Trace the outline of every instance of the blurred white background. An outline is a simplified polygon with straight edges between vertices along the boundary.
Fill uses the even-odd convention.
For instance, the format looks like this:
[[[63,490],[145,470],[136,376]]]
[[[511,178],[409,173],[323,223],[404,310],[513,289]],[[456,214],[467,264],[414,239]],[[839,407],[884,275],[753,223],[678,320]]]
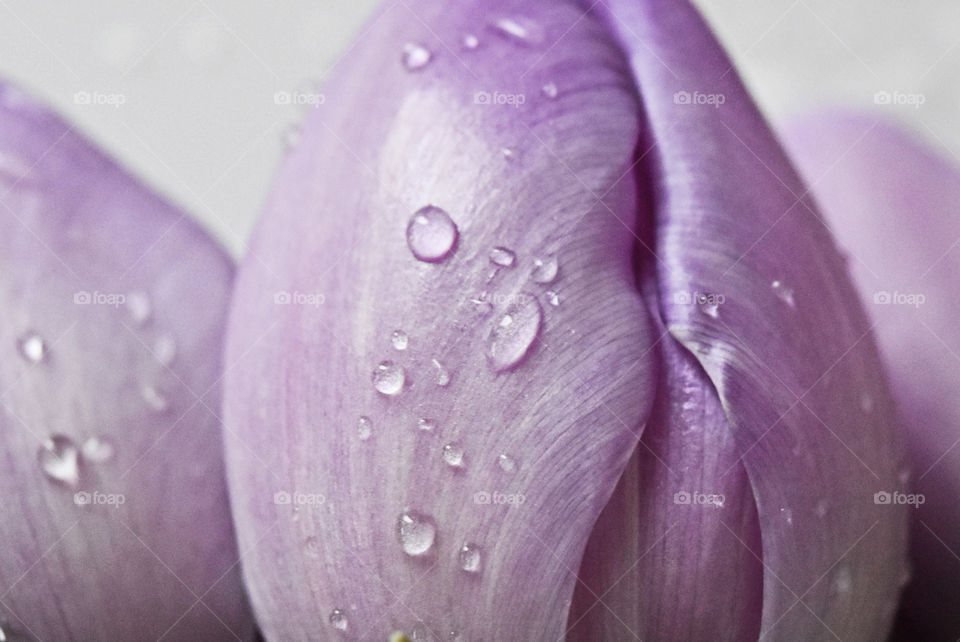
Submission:
[[[15,82],[53,106],[145,181],[193,214],[236,255],[241,253],[283,150],[284,133],[299,119],[297,107],[275,104],[274,92],[304,89],[324,78],[377,2],[373,0],[282,0],[271,4],[220,0],[170,0],[154,3],[101,0],[71,3],[28,0],[0,0],[0,76]],[[942,0],[698,0],[699,5],[720,36],[760,104],[773,122],[823,105],[883,111],[906,122],[946,154],[960,155],[960,1]],[[923,105],[876,105],[873,96],[880,90],[922,97]],[[122,95],[123,105],[91,103]],[[78,92],[97,97],[86,105]]]

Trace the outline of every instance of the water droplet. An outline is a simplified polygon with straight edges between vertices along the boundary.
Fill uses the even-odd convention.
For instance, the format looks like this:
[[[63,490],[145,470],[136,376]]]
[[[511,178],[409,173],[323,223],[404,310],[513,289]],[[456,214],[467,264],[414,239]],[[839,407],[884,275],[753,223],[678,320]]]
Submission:
[[[368,416],[361,416],[358,421],[357,431],[359,439],[365,441],[369,439],[372,433],[373,422]]]
[[[532,274],[532,278],[534,282],[542,284],[552,283],[558,275],[558,263],[555,257],[549,256],[541,259],[539,258],[534,260],[534,268]]]
[[[397,527],[397,535],[403,551],[409,556],[418,557],[426,555],[431,552],[436,536],[436,525],[432,518],[427,515],[413,511],[406,511],[399,516]]]
[[[479,45],[479,40],[477,36],[473,34],[465,34],[462,40],[463,48],[471,50],[476,49]]]
[[[852,575],[850,569],[846,566],[841,566],[837,571],[833,583],[833,585],[836,592],[842,594],[846,594],[851,591],[853,583]]]
[[[164,394],[152,385],[147,384],[141,387],[141,396],[151,410],[159,413],[166,411],[169,406],[169,401]]]
[[[390,396],[397,395],[402,391],[405,384],[405,371],[403,367],[388,360],[380,363],[372,374],[372,381],[376,390],[382,394]]]
[[[514,160],[516,156],[515,151],[510,148],[502,148],[501,152],[506,161],[510,161]]]
[[[394,348],[399,351],[403,351],[407,349],[408,345],[408,336],[403,330],[395,330],[391,336],[391,342]]]
[[[459,565],[462,570],[469,573],[479,573],[482,569],[482,555],[480,547],[475,544],[464,543],[459,552]]]
[[[433,358],[432,363],[436,370],[436,384],[441,387],[446,387],[450,382],[450,374],[442,364],[437,360]]]
[[[793,519],[792,510],[788,508],[781,508],[780,513],[783,518],[789,525],[793,525]]]
[[[771,285],[774,292],[778,298],[792,308],[795,306],[793,291],[792,288],[787,287],[780,280],[774,280]]]
[[[42,470],[49,479],[75,488],[79,482],[79,452],[72,439],[60,434],[49,437],[38,450],[38,460]]]
[[[526,356],[539,333],[543,315],[541,307],[533,295],[522,293],[517,297],[517,301],[510,305],[489,333],[487,359],[494,371],[501,372],[516,366]]]
[[[439,262],[448,257],[455,249],[458,238],[458,229],[447,212],[436,206],[429,205],[416,211],[408,223],[406,234],[408,246],[417,259],[426,262]]]
[[[433,57],[431,51],[421,44],[415,43],[407,43],[403,49],[402,61],[405,68],[409,71],[419,71],[428,65],[431,61]]]
[[[18,339],[18,349],[22,357],[30,363],[35,364],[42,362],[47,353],[47,347],[45,342],[41,336],[34,332],[28,332]]]
[[[542,92],[544,96],[550,99],[555,99],[558,95],[558,87],[554,82],[550,81],[543,85]]]
[[[713,319],[717,319],[719,315],[719,305],[714,302],[707,302],[700,305],[699,308],[702,312]]]
[[[510,267],[514,265],[516,258],[515,253],[509,249],[504,247],[498,246],[490,250],[489,257],[491,262],[498,266],[505,267]]]
[[[4,627],[0,627],[0,642],[7,642],[8,639]]]
[[[531,45],[541,44],[545,39],[546,34],[544,28],[538,23],[526,17],[519,16],[515,17],[502,17],[497,19],[492,25],[497,32],[509,39],[522,44]]]
[[[826,499],[822,499],[816,504],[815,511],[818,517],[822,519],[825,518],[829,510],[829,504]]]
[[[871,413],[874,407],[874,401],[872,396],[869,393],[865,392],[861,395],[860,402],[860,406],[863,412],[867,413]]]
[[[498,464],[501,470],[508,473],[512,473],[515,472],[517,467],[516,462],[510,455],[504,454],[500,454],[498,457]]]
[[[348,619],[346,614],[342,609],[336,608],[331,611],[328,619],[331,626],[338,631],[347,631],[348,627]]]
[[[434,421],[424,418],[419,418],[417,422],[417,426],[419,430],[427,432],[432,432],[436,426],[436,424]]]
[[[555,291],[549,290],[545,292],[548,303],[552,306],[557,307],[560,303],[560,299],[558,295]]]
[[[84,461],[92,463],[105,463],[113,458],[115,451],[113,444],[109,440],[96,437],[90,437],[82,443],[81,450]]]
[[[140,290],[127,294],[125,304],[128,312],[131,318],[136,325],[141,326],[145,324],[150,318],[152,310],[151,302],[148,295]]]
[[[464,451],[462,447],[457,444],[450,443],[444,446],[443,449],[443,458],[447,465],[454,468],[462,468],[464,465]]]
[[[153,353],[156,360],[163,366],[167,367],[171,365],[176,357],[177,347],[175,339],[170,334],[165,334],[158,337],[154,344]]]

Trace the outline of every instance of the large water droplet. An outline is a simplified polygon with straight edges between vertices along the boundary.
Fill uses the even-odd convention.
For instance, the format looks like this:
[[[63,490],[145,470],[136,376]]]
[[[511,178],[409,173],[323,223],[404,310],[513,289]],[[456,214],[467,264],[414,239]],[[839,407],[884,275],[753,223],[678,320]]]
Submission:
[[[510,455],[504,454],[500,454],[498,457],[498,465],[503,472],[511,473],[515,472],[517,467],[516,462]]]
[[[104,463],[112,459],[115,453],[115,449],[111,441],[104,438],[99,438],[94,436],[87,439],[82,443],[81,450],[84,461],[96,464],[100,463]]]
[[[558,87],[554,82],[550,81],[543,85],[542,92],[544,96],[550,99],[555,99],[558,95]]]
[[[464,543],[459,552],[459,565],[462,570],[469,573],[479,573],[482,569],[482,555],[481,548],[475,544],[469,543]]]
[[[439,262],[448,257],[455,249],[458,238],[458,229],[448,213],[439,207],[429,205],[416,211],[408,223],[406,234],[408,246],[417,259],[426,262]]]
[[[560,302],[559,295],[555,291],[549,290],[545,292],[545,296],[548,302],[551,306],[555,307],[559,306]]]
[[[516,257],[515,253],[509,249],[504,247],[499,246],[491,249],[489,256],[491,262],[498,266],[505,267],[511,267],[515,263]]]
[[[403,351],[407,349],[409,340],[407,334],[401,330],[395,330],[391,336],[391,342],[394,348],[399,351]]]
[[[552,283],[556,279],[558,272],[558,263],[556,258],[552,256],[535,259],[533,264],[534,268],[532,274],[532,278],[534,282],[542,284]]]
[[[443,449],[443,459],[448,466],[455,468],[462,468],[464,465],[464,451],[462,447],[457,444],[452,443],[444,446]]]
[[[536,45],[541,44],[545,40],[546,34],[544,28],[540,24],[529,18],[520,16],[514,17],[502,17],[495,20],[492,26],[499,33],[509,39],[522,44],[531,45]]]
[[[23,359],[33,364],[39,363],[46,357],[47,351],[47,347],[43,338],[38,334],[32,331],[26,333],[17,340],[18,350]]]
[[[357,432],[359,438],[363,441],[365,441],[369,439],[372,433],[373,422],[368,416],[361,416],[358,421]]]
[[[347,631],[349,624],[346,613],[342,609],[336,608],[331,611],[328,619],[331,626],[338,631]]]
[[[543,315],[541,307],[534,296],[527,293],[521,293],[516,302],[510,305],[494,326],[489,334],[487,358],[490,365],[496,373],[507,370],[519,364],[529,351],[539,333]]]
[[[154,386],[148,384],[141,387],[141,394],[142,398],[150,409],[159,413],[166,411],[169,406],[169,401],[165,395]]]
[[[151,302],[149,297],[145,292],[139,291],[135,291],[127,294],[125,304],[127,310],[132,320],[136,325],[141,326],[145,324],[150,318],[152,310]]]
[[[446,387],[450,382],[450,375],[447,369],[436,359],[432,359],[432,363],[436,371],[436,384],[441,387]]]
[[[382,394],[390,396],[397,395],[402,391],[405,384],[405,371],[403,367],[388,360],[380,363],[372,374],[372,381],[376,390]]]
[[[402,61],[405,68],[409,71],[419,71],[428,65],[431,61],[433,57],[431,51],[421,44],[415,43],[408,43],[403,47]]]
[[[403,552],[410,556],[418,557],[426,555],[432,550],[436,536],[436,524],[430,516],[414,511],[406,511],[399,516],[397,527],[397,536],[402,548]]]
[[[63,435],[51,435],[43,444],[38,451],[38,460],[42,470],[49,479],[75,488],[79,482],[79,453],[77,447],[71,439]]]
[[[463,36],[462,43],[464,48],[470,50],[476,49],[479,45],[479,40],[477,36],[473,34],[467,34]]]
[[[771,285],[771,287],[778,298],[790,307],[793,308],[795,305],[793,290],[785,285],[780,280],[774,280]]]

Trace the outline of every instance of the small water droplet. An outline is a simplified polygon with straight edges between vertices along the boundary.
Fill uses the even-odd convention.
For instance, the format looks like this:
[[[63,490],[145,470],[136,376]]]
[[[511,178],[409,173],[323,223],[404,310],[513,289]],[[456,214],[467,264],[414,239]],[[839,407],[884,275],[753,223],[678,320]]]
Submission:
[[[850,569],[846,566],[841,566],[837,571],[833,583],[836,592],[840,594],[846,594],[851,591],[853,583],[852,575]]]
[[[369,439],[372,433],[373,422],[368,416],[361,416],[358,421],[357,429],[357,433],[360,440],[365,441]]]
[[[868,414],[872,412],[874,407],[874,401],[872,396],[869,393],[865,392],[861,395],[860,402],[860,407],[863,412]]]
[[[432,363],[436,370],[436,384],[441,387],[446,387],[450,382],[451,377],[447,369],[436,359],[432,359]]]
[[[169,401],[164,394],[153,385],[147,384],[141,387],[141,394],[142,398],[146,403],[150,409],[158,413],[166,411],[169,406]]]
[[[390,396],[397,395],[402,391],[405,384],[405,371],[403,367],[388,360],[380,363],[372,374],[372,381],[376,390],[382,394]]]
[[[95,437],[90,437],[83,442],[81,448],[82,456],[85,461],[92,463],[105,463],[113,458],[115,451],[113,444],[107,439]]]
[[[501,17],[494,21],[493,26],[496,31],[508,39],[522,44],[531,45],[537,45],[544,42],[546,34],[544,28],[538,23],[526,17],[518,16],[514,17]]]
[[[75,488],[79,482],[79,452],[73,441],[66,436],[57,434],[49,437],[38,450],[38,460],[42,470],[49,479]]]
[[[345,612],[342,609],[336,608],[331,611],[329,618],[329,624],[335,629],[339,631],[348,631],[348,618]]]
[[[822,499],[816,504],[815,511],[818,517],[822,519],[825,518],[829,510],[829,504],[826,499]]]
[[[560,305],[560,299],[558,295],[555,291],[549,290],[544,293],[548,302],[551,306],[556,307]]]
[[[443,449],[443,459],[448,466],[455,468],[462,468],[464,465],[464,451],[462,447],[457,444],[452,443],[444,446]]]
[[[515,472],[517,467],[516,462],[510,455],[504,454],[500,454],[498,457],[498,465],[502,471],[509,473]]]
[[[157,338],[154,344],[153,354],[156,360],[163,366],[167,367],[171,365],[176,357],[177,347],[175,339],[170,334],[163,334]]]
[[[391,336],[391,342],[394,348],[399,351],[403,351],[407,349],[408,345],[408,336],[403,330],[395,330]]]
[[[512,161],[516,158],[516,154],[514,150],[510,148],[502,148],[501,152],[506,161]]]
[[[555,99],[558,95],[558,87],[554,82],[550,81],[543,85],[542,92],[544,96],[550,99]]]
[[[151,302],[149,297],[145,292],[139,291],[135,291],[127,294],[125,304],[127,311],[134,323],[138,326],[144,325],[150,318],[152,310]]]
[[[417,557],[424,556],[431,552],[436,536],[436,524],[430,516],[414,511],[406,511],[399,516],[397,527],[397,536],[402,548],[403,552],[410,556]]]
[[[482,553],[480,547],[475,544],[469,543],[464,543],[459,552],[459,565],[462,570],[469,573],[479,573],[482,569]]]
[[[783,518],[789,525],[793,525],[793,519],[792,510],[788,508],[781,508],[780,513]]]
[[[418,43],[407,43],[403,49],[402,61],[405,68],[409,71],[419,71],[428,65],[431,61],[433,56],[430,50]]]
[[[462,40],[463,48],[471,50],[476,49],[479,45],[479,40],[477,36],[473,34],[465,34]]]
[[[532,274],[532,278],[534,282],[542,284],[552,283],[558,275],[558,263],[556,258],[552,256],[535,259],[533,264],[534,268]]]
[[[424,418],[419,418],[417,422],[417,426],[419,430],[427,432],[432,432],[436,426],[436,423],[432,420]]]
[[[489,333],[487,357],[491,367],[498,373],[518,365],[529,351],[539,333],[543,314],[540,306],[535,297],[527,293],[521,293],[502,315]]]
[[[458,229],[448,213],[439,207],[429,205],[416,211],[409,221],[406,232],[408,247],[417,259],[426,262],[439,262],[448,257],[455,249],[458,238]]]
[[[25,334],[18,339],[18,350],[21,356],[27,361],[32,364],[40,363],[46,357],[47,351],[47,347],[43,338],[38,334],[32,331]]]
[[[516,258],[515,253],[507,248],[499,246],[492,248],[489,254],[490,261],[496,265],[502,267],[510,267],[514,265]]]
[[[795,306],[794,296],[792,288],[787,287],[780,280],[774,280],[771,285],[774,292],[778,298],[792,308]]]

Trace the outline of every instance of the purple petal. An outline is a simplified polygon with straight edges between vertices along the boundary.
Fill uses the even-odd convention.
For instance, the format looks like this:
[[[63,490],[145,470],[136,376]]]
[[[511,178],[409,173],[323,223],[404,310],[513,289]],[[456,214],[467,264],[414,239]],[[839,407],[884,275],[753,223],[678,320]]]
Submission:
[[[563,634],[579,562],[592,525],[618,482],[653,399],[652,332],[635,286],[631,260],[637,208],[632,166],[639,109],[625,63],[596,20],[567,3],[412,3],[388,6],[374,18],[326,84],[324,105],[306,118],[303,141],[284,165],[239,278],[229,336],[226,390],[227,446],[231,493],[242,549],[252,551],[243,568],[259,620],[268,639],[385,638],[391,631],[492,640],[555,639]],[[489,253],[503,246],[516,256],[511,266],[497,266]],[[455,236],[437,213],[426,206],[442,207],[458,228]],[[407,335],[404,351],[393,348],[392,333]],[[510,254],[495,251],[494,260],[507,264]]]
[[[226,496],[217,410],[221,336],[232,273],[231,261],[202,231],[115,165],[66,124],[13,87],[0,85],[0,303],[4,312],[0,343],[5,353],[0,370],[0,451],[4,458],[0,489],[0,625],[7,639],[250,639],[253,625],[246,609]]]
[[[647,147],[657,145],[649,160],[656,214],[655,247],[664,315],[668,330],[696,356],[720,397],[756,496],[765,567],[762,634],[773,639],[813,639],[876,640],[885,635],[896,602],[905,546],[905,508],[874,504],[874,493],[898,490],[901,453],[895,435],[896,420],[868,325],[838,253],[791,167],[703,21],[687,3],[674,0],[614,0],[608,3],[608,23],[617,31],[630,55],[649,123]],[[871,412],[861,410],[860,399],[871,399]]]
[[[955,639],[960,636],[960,607],[955,590],[960,581],[960,515],[956,500],[960,493],[960,408],[958,401],[960,348],[960,302],[956,295],[957,275],[960,271],[957,207],[960,197],[960,174],[953,159],[945,159],[896,126],[865,115],[824,112],[788,124],[784,130],[789,147],[829,217],[831,225],[849,255],[852,273],[876,325],[879,344],[889,368],[896,400],[905,421],[913,471],[912,493],[920,493],[926,501],[912,515],[914,578],[905,592],[903,614],[919,630],[915,639]]]

